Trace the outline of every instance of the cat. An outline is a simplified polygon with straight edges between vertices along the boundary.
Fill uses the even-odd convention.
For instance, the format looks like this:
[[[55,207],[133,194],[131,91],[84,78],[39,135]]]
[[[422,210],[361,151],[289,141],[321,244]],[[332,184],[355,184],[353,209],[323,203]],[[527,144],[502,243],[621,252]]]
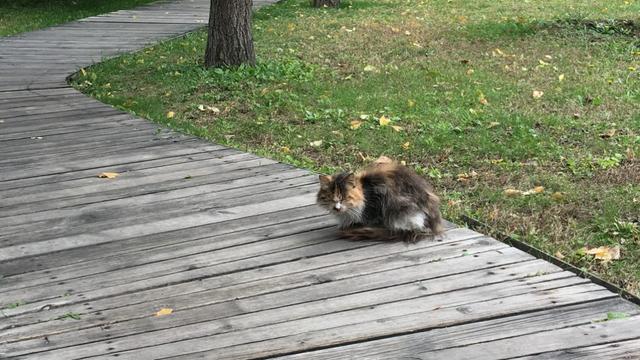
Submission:
[[[440,201],[427,181],[409,168],[383,156],[360,173],[343,172],[331,176],[319,175],[320,188],[317,194],[317,204],[323,208],[328,210],[338,219],[341,236],[354,240],[378,240],[416,242],[428,236],[434,236],[442,233],[442,220],[439,208]]]

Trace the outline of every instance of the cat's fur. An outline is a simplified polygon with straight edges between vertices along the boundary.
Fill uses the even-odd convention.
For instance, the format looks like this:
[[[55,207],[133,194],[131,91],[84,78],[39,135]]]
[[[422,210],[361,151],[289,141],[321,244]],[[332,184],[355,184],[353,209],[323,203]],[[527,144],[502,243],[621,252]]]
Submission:
[[[320,175],[320,189],[317,195],[317,203],[337,217],[342,236],[352,239],[397,240],[415,242],[427,236],[440,234],[442,230],[442,223],[439,207],[439,200],[426,180],[410,169],[385,157],[382,157],[360,173],[339,173],[332,176]]]

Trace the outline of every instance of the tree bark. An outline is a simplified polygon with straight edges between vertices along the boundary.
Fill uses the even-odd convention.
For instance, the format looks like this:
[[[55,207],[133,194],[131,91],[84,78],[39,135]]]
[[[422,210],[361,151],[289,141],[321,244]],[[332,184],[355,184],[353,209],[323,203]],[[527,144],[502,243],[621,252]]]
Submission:
[[[208,29],[208,38],[205,56],[205,67],[212,67],[235,66],[243,64],[255,65],[255,54],[253,44],[251,26],[252,0],[211,0],[209,24]]]
[[[332,7],[339,7],[340,3],[340,0],[312,0],[313,6],[316,7],[325,7],[323,6]]]

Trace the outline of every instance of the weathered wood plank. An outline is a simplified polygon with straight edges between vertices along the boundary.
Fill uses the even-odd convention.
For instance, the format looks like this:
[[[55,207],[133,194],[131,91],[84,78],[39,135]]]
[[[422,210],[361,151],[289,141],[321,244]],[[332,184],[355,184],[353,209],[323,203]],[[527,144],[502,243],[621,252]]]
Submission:
[[[638,315],[639,307],[617,298],[593,302],[589,302],[518,315],[465,324],[452,327],[431,329],[412,334],[403,335],[314,351],[287,357],[287,359],[302,358],[306,360],[372,359],[436,358],[426,355],[430,351],[481,343],[506,338],[588,324],[606,319],[609,312],[624,312],[630,315]]]

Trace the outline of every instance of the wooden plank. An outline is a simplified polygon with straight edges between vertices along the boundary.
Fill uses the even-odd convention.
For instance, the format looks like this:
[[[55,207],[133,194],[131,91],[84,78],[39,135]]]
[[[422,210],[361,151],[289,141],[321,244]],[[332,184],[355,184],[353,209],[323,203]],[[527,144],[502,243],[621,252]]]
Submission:
[[[206,183],[211,181],[206,177],[216,175],[217,170],[232,171],[276,164],[275,161],[267,161],[248,154],[238,153],[234,151],[220,150],[218,154],[210,154],[209,158],[194,159],[190,161],[138,169],[126,169],[120,172],[119,181],[112,181],[107,183],[96,176],[101,172],[92,171],[89,177],[59,183],[47,193],[47,184],[30,187],[30,195],[21,196],[24,190],[19,188],[2,192],[7,206],[33,203],[78,196],[84,196],[104,192],[112,192],[122,189],[127,189],[131,191],[131,195],[139,194],[141,186],[146,186],[168,182],[180,182],[186,186],[202,184],[201,180]],[[107,170],[114,171],[119,168],[115,167]],[[224,175],[220,175],[220,179],[225,180]]]
[[[436,358],[426,355],[431,351],[463,346],[493,341],[506,338],[588,324],[606,319],[609,312],[624,312],[630,315],[637,315],[639,311],[638,307],[630,303],[616,298],[599,301],[582,303],[568,306],[477,322],[473,322],[452,327],[432,329],[416,333],[391,337],[342,346],[302,353],[298,355],[283,357],[287,359],[303,358],[307,360],[367,359]],[[558,357],[549,357],[550,360]]]
[[[234,359],[252,357],[270,357],[357,342],[372,338],[379,338],[442,327],[450,327],[497,317],[504,317],[531,311],[535,311],[613,297],[611,293],[593,285],[577,284],[574,275],[564,279],[543,281],[535,286],[532,279],[525,284],[509,282],[403,301],[384,304],[325,315],[315,318],[307,318],[231,333],[226,333],[164,344],[149,348],[145,348],[118,353],[120,358],[133,359],[142,354],[153,357],[164,351],[167,355],[182,359],[214,355],[218,359]],[[545,275],[547,279],[559,275]],[[549,305],[552,300],[557,303]]]
[[[39,271],[49,278],[51,273],[62,267],[88,263],[92,261],[105,261],[131,253],[154,249],[190,241],[197,241],[201,239],[208,239],[215,240],[217,235],[234,234],[244,230],[255,230],[265,226],[264,231],[278,232],[269,226],[288,221],[293,222],[298,219],[314,218],[319,215],[316,204],[286,209],[270,211],[267,209],[260,213],[217,223],[171,230],[160,233],[124,239],[114,242],[106,242],[83,247],[70,249],[57,253],[53,256],[49,253],[24,258],[8,260],[0,263],[0,272],[7,277]]]
[[[282,351],[282,345],[285,339],[291,351],[310,346],[299,340],[301,334],[320,331],[325,336],[311,336],[309,343],[325,342],[338,327],[350,329],[341,334],[340,342],[349,342],[370,332],[376,335],[406,331],[406,328],[385,324],[383,320],[401,316],[413,316],[412,326],[427,326],[443,319],[438,314],[448,314],[447,320],[450,324],[478,316],[477,314],[466,314],[454,309],[469,305],[469,289],[459,290],[469,272],[410,284],[374,290],[369,292],[329,298],[261,311],[253,311],[248,303],[264,303],[264,298],[239,300],[229,305],[227,310],[217,313],[234,313],[230,306],[240,307],[241,314],[191,326],[172,328],[169,339],[160,332],[157,337],[141,336],[110,340],[108,347],[104,342],[87,346],[70,347],[37,354],[42,359],[61,357],[73,358],[75,354],[115,354],[124,359],[133,359],[145,356],[152,358],[163,356],[179,356],[185,353],[192,357],[202,352],[215,352],[217,358],[246,358],[241,353],[251,348],[255,357],[270,356]],[[519,308],[510,304],[515,297],[526,295],[530,300],[532,294],[538,294],[536,288],[570,294],[582,287],[573,279],[552,280],[562,273],[556,273],[523,282],[509,281],[506,287],[504,281],[493,284],[481,283],[472,288],[472,297],[483,304],[502,300],[508,306],[504,308],[493,306],[486,314],[501,314]],[[428,311],[433,316],[416,323],[415,318],[422,311]],[[363,322],[377,329],[378,333],[372,329],[363,328]],[[255,351],[259,341],[262,351]],[[526,274],[517,274],[514,278],[520,278]],[[544,298],[550,295],[539,295]]]
[[[335,280],[412,265],[416,263],[416,256],[424,257],[424,262],[460,255],[466,247],[479,252],[500,248],[504,245],[478,237],[472,232],[451,231],[458,237],[446,245],[433,247],[426,245],[418,246],[407,256],[398,256],[404,247],[398,244],[390,251],[394,256],[391,262],[379,251],[389,245],[380,243],[360,243],[330,240],[334,237],[334,230],[325,229],[330,241],[321,242],[323,236],[317,237],[319,243],[269,254],[244,258],[232,263],[222,262],[211,268],[207,269],[209,276],[188,278],[182,283],[175,283],[170,287],[152,288],[138,291],[134,298],[127,294],[122,296],[104,297],[90,302],[91,309],[86,308],[86,295],[72,294],[70,299],[58,299],[64,307],[51,309],[44,313],[29,313],[16,317],[22,310],[6,310],[6,314],[15,316],[6,320],[5,326],[10,328],[13,323],[23,325],[15,330],[29,337],[42,328],[53,324],[39,324],[43,321],[49,320],[57,313],[64,314],[65,311],[77,311],[84,314],[82,326],[103,324],[106,313],[109,322],[124,321],[147,316],[147,312],[140,309],[153,307],[157,304],[169,304],[177,309],[186,309],[219,303],[239,296],[238,289],[230,289],[230,292],[221,293],[218,289],[248,283],[254,293],[269,293],[279,290],[284,290],[326,281],[316,275],[318,270],[326,269],[331,265],[337,267],[326,276],[334,276]],[[243,241],[229,237],[224,243]],[[286,274],[296,274],[287,278],[291,283],[281,280]],[[62,324],[54,324],[56,331],[61,331]],[[344,266],[354,266],[348,273],[344,271]],[[33,327],[25,328],[27,323],[35,323]],[[299,261],[301,256],[305,256],[305,261]],[[296,301],[295,296],[287,301]],[[74,329],[76,324],[68,324]],[[266,285],[261,280],[269,281]],[[194,280],[198,282],[194,288]]]
[[[317,189],[317,177],[301,177],[295,174],[292,178],[245,188],[241,191],[236,189],[225,190],[163,201],[159,201],[135,206],[126,206],[119,204],[99,208],[72,209],[67,211],[75,215],[66,216],[58,215],[60,211],[43,214],[48,217],[42,220],[31,221],[28,216],[19,216],[22,223],[18,224],[7,224],[0,233],[0,249],[7,247],[13,247],[32,242],[44,241],[49,239],[86,233],[98,232],[117,226],[130,226],[163,220],[177,216],[185,216],[197,213],[224,213],[229,208],[274,200],[278,198],[304,193],[313,194]],[[26,231],[30,232],[28,236],[18,237]]]
[[[124,155],[120,154],[105,156],[97,158],[68,158],[70,162],[63,164],[52,164],[49,166],[41,166],[33,167],[25,166],[15,169],[10,172],[4,172],[0,173],[0,182],[14,180],[72,172],[116,166],[130,163],[158,159],[171,156],[190,154],[197,152],[220,150],[220,146],[197,143],[197,146],[171,146],[175,144],[164,144],[161,146],[147,146],[145,152],[139,151]]]
[[[529,356],[514,358],[520,360],[531,360],[535,359],[540,360],[591,360],[612,359],[625,360],[638,359],[640,356],[640,338],[624,341],[609,342],[599,345],[588,346],[562,350],[558,351],[550,352]]]
[[[422,356],[436,358],[470,359],[477,360],[508,358],[526,355],[533,355],[547,352],[609,343],[637,339],[637,330],[640,325],[640,316],[634,316],[626,320],[610,321],[560,329],[476,344],[463,347],[446,349],[423,354]]]
[[[342,295],[383,288],[390,286],[397,286],[397,291],[393,292],[399,299],[404,299],[412,293],[404,291],[402,285],[435,278],[443,274],[452,276],[466,272],[470,272],[467,277],[478,272],[469,261],[460,261],[462,255],[458,251],[455,257],[454,251],[450,251],[454,257],[450,260],[446,259],[441,260],[437,266],[431,266],[433,272],[424,272],[425,266],[418,265],[400,268],[393,271],[382,273],[373,273],[363,277],[350,277],[342,281],[321,282],[315,279],[315,285],[312,274],[304,274],[306,281],[310,286],[306,288],[294,288],[287,291],[292,293],[290,297],[279,294],[269,293],[270,289],[269,283],[279,287],[286,281],[268,281],[262,285],[262,292],[268,292],[258,296],[254,295],[256,285],[251,285],[254,289],[252,293],[232,292],[226,289],[220,289],[218,294],[226,294],[226,301],[233,300],[235,295],[236,305],[246,309],[244,313],[267,310],[263,307],[274,309],[283,304],[281,299],[292,298],[302,303],[311,299],[330,297],[332,293],[338,293]],[[145,331],[149,330],[148,319],[143,319],[134,322],[130,321],[112,325],[108,336],[99,328],[94,327],[81,332],[77,331],[58,336],[54,335],[49,339],[57,344],[48,348],[76,345],[85,343],[87,338],[95,340],[99,338],[106,340],[127,336],[137,335],[126,340],[133,342],[137,338],[145,344],[158,344],[153,340],[145,340]],[[162,327],[153,327],[159,338],[163,338],[162,332],[167,333],[174,331],[180,325],[180,331],[184,334],[191,332],[190,337],[197,337],[202,335],[203,320],[212,321],[223,318],[229,318],[233,313],[221,312],[221,307],[227,305],[221,301],[218,305],[184,311],[181,319],[186,321],[163,323],[167,330],[161,331]],[[524,272],[540,268],[528,264],[520,267],[514,266],[504,270],[500,270],[506,278],[514,278],[514,275],[507,275],[517,271]],[[16,345],[22,348],[21,352],[43,349],[40,341],[29,341]],[[303,314],[303,316],[323,314],[327,312],[336,311],[335,309],[318,307],[311,311]],[[360,297],[360,299],[368,299],[368,303],[382,301],[388,298],[372,297]],[[447,271],[446,267],[464,265],[453,274]],[[342,276],[349,276],[348,269],[342,268]],[[399,281],[392,280],[395,275],[403,275]],[[497,274],[492,280],[497,282],[501,275]],[[491,251],[483,261],[490,259],[489,254],[498,254]],[[252,323],[250,327],[259,327],[258,323]],[[298,293],[302,294],[303,298],[295,298]],[[385,293],[392,294],[391,290],[386,288]],[[261,319],[270,322],[268,316]],[[235,332],[243,327],[234,327]],[[333,272],[339,279],[339,272]],[[215,296],[220,301],[221,295]],[[36,344],[36,348],[28,348]],[[357,267],[350,266],[354,271]],[[355,289],[349,286],[356,285]],[[303,308],[304,304],[297,307]],[[315,290],[315,287],[323,288]]]
[[[4,229],[0,235],[1,251],[17,251],[21,248],[25,249],[35,247],[40,243],[49,244],[52,240],[56,243],[64,243],[66,239],[84,235],[100,234],[111,229],[115,226],[119,226],[121,230],[143,227],[147,224],[152,224],[170,221],[177,217],[186,219],[193,215],[203,219],[209,218],[214,219],[221,215],[240,216],[235,209],[241,209],[245,207],[278,200],[282,198],[305,196],[313,201],[318,187],[315,182],[311,184],[307,183],[302,185],[251,194],[247,193],[238,198],[234,198],[233,192],[218,197],[215,202],[202,201],[189,204],[187,200],[183,209],[175,208],[155,212],[152,217],[141,208],[133,209],[131,217],[124,219],[107,212],[97,212],[87,211],[76,217],[69,219],[55,219],[15,226],[8,229]],[[23,229],[31,229],[27,236],[19,237],[25,230]],[[129,234],[124,231],[121,236],[125,237]],[[178,202],[174,206],[179,207],[182,203]],[[262,187],[268,189],[268,184]]]

